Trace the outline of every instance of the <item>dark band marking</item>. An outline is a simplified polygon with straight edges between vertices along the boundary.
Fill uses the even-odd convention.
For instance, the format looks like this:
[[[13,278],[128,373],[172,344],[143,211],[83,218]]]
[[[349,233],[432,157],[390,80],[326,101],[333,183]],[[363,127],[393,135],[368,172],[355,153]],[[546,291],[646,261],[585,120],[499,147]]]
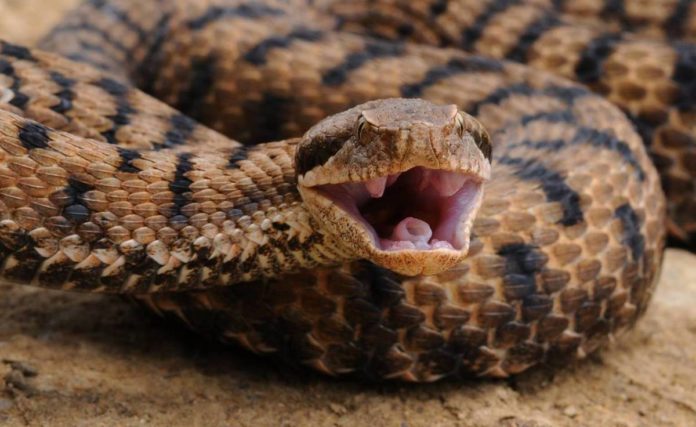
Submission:
[[[48,143],[50,140],[48,128],[40,123],[28,121],[22,124],[19,129],[18,136],[22,146],[28,150],[39,149],[45,149],[49,147]]]
[[[628,164],[635,169],[638,179],[642,181],[645,179],[645,172],[629,145],[615,136],[606,132],[603,132],[596,129],[584,127],[580,127],[576,134],[570,142],[571,145],[582,144],[589,144],[595,147],[608,150],[619,154],[624,162]]]
[[[506,58],[515,61],[526,63],[527,59],[527,54],[532,45],[546,32],[562,24],[554,11],[548,11],[532,22],[528,26],[520,36],[516,45],[506,53]]]
[[[551,202],[558,202],[562,205],[563,216],[559,223],[565,226],[572,226],[584,220],[582,209],[580,205],[580,195],[567,184],[564,177],[559,173],[549,169],[545,166],[539,163],[534,159],[529,159],[506,156],[502,156],[498,161],[502,164],[514,167],[516,176],[526,181],[539,181],[548,201]]]
[[[4,59],[0,58],[0,74],[3,74],[8,76],[14,79],[16,79],[15,71],[13,66],[11,63]]]
[[[448,0],[435,0],[430,6],[429,10],[431,19],[434,19],[443,14],[447,11],[448,5]]]
[[[543,112],[526,115],[521,118],[520,122],[525,125],[535,121],[545,121],[553,123],[572,123],[576,121],[576,119],[571,110],[564,109],[566,110],[553,111],[549,112]]]
[[[600,16],[605,19],[610,18],[617,18],[625,17],[626,13],[625,9],[624,0],[604,0],[604,4],[602,9],[600,13]]]
[[[2,274],[4,278],[28,283],[32,281],[41,265],[45,260],[34,247],[34,243],[28,236],[26,232],[18,232],[14,233],[12,244],[5,242],[0,243],[0,252],[2,255],[0,258],[3,262],[3,269]],[[17,262],[14,267],[5,267],[4,261],[8,256],[12,256]]]
[[[129,89],[126,85],[111,78],[105,77],[93,83],[111,95],[115,97],[122,97],[128,95]]]
[[[83,182],[73,177],[69,177],[67,185],[65,188],[65,192],[70,196],[70,201],[65,205],[81,204],[86,207],[88,204],[85,200],[85,194],[90,191],[95,189],[89,184]]]
[[[165,134],[164,140],[162,144],[156,147],[156,149],[169,148],[185,144],[193,133],[197,125],[197,123],[186,115],[180,114],[175,114],[170,119],[169,128]]]
[[[686,31],[686,24],[689,20],[690,16],[691,5],[693,4],[693,0],[679,0],[674,7],[673,12],[663,24],[663,29],[670,38],[678,39],[677,38],[683,37]]]
[[[581,54],[578,62],[574,70],[578,81],[587,84],[597,83],[601,78],[603,71],[603,66],[608,57],[614,52],[616,46],[622,39],[621,33],[604,33],[589,42]]]
[[[10,89],[13,93],[13,97],[8,103],[18,108],[24,109],[29,100],[29,97],[20,91],[21,79],[15,74],[15,70],[12,64],[4,59],[0,59],[0,74],[8,75],[13,81]]]
[[[496,253],[505,259],[505,270],[503,280],[505,296],[509,300],[518,299],[522,299],[530,296],[536,292],[536,274],[542,271],[548,259],[538,248],[532,245],[520,243],[513,243],[501,247]]]
[[[130,105],[128,98],[129,88],[119,82],[110,78],[103,78],[93,84],[110,94],[114,99],[116,106],[116,115],[106,116],[113,122],[113,126],[108,130],[101,132],[108,142],[112,144],[117,144],[116,133],[122,127],[130,123],[130,116],[137,111]]]
[[[542,89],[542,93],[545,95],[554,97],[561,100],[568,105],[572,105],[577,99],[592,95],[592,92],[586,88],[578,85],[572,86],[548,86]]]
[[[590,95],[590,91],[584,88],[577,86],[570,86],[566,87],[560,86],[550,86],[540,89],[535,89],[524,83],[516,83],[511,85],[502,87],[495,90],[482,99],[473,103],[467,110],[476,117],[482,107],[489,104],[500,104],[507,99],[515,95],[529,96],[540,95],[554,97],[562,101],[568,105],[572,105],[578,99]]]
[[[248,122],[245,127],[249,132],[247,137],[239,137],[240,140],[246,144],[255,144],[260,142],[276,140],[283,137],[282,126],[293,110],[296,106],[291,98],[268,93],[264,93],[260,101],[246,101],[243,106]]]
[[[347,56],[342,63],[326,71],[322,77],[322,83],[331,86],[336,86],[342,84],[347,81],[351,72],[359,68],[374,59],[388,57],[395,57],[403,54],[404,50],[403,45],[396,43],[392,43],[370,40],[366,42],[362,51],[352,53]]]
[[[520,0],[492,0],[480,15],[475,18],[473,25],[462,32],[461,39],[461,47],[466,50],[472,51],[476,42],[478,41],[488,24],[495,16],[509,8],[520,3]]]
[[[321,31],[309,29],[304,27],[300,27],[295,29],[285,36],[272,36],[260,42],[246,53],[244,57],[245,60],[255,65],[262,65],[266,63],[266,57],[270,50],[277,48],[281,48],[289,46],[294,40],[315,41],[320,39],[323,34]]]
[[[498,105],[510,97],[519,95],[528,96],[540,95],[542,91],[531,87],[525,84],[521,83],[496,89],[482,100],[475,103],[470,110],[474,115],[478,114],[481,107],[488,104],[494,104]]]
[[[71,79],[56,71],[51,71],[50,74],[51,79],[61,88],[55,95],[59,98],[59,103],[49,108],[54,111],[60,114],[63,114],[72,109],[72,105],[75,95],[72,90],[72,86],[75,84],[75,80]]]
[[[627,14],[625,8],[624,0],[604,0],[604,7],[600,13],[600,17],[606,20],[615,20],[620,23],[623,28],[629,31],[633,26],[629,19]]]
[[[233,7],[223,7],[215,6],[208,9],[202,15],[190,20],[186,24],[191,30],[200,30],[209,25],[223,19],[235,17],[241,17],[249,19],[256,19],[268,16],[281,16],[285,14],[285,10],[270,7],[269,5],[257,4],[252,2]]]
[[[511,85],[502,87],[496,89],[481,100],[475,102],[467,109],[473,116],[477,116],[480,110],[484,105],[493,104],[497,105],[501,103],[506,99],[516,95],[531,96],[542,92],[523,83],[516,83]]]
[[[167,13],[161,17],[150,34],[150,45],[137,68],[136,74],[139,81],[139,86],[144,91],[148,93],[152,93],[160,65],[165,51],[162,47],[167,39],[170,29],[171,14]]]
[[[181,153],[177,155],[177,164],[174,179],[169,185],[169,189],[174,195],[172,202],[174,205],[172,209],[169,213],[170,218],[181,214],[181,209],[187,204],[189,200],[185,193],[190,192],[189,188],[192,182],[186,175],[189,171],[193,170],[193,165],[190,160],[193,155],[190,153]]]
[[[404,40],[407,39],[414,34],[415,30],[415,28],[412,24],[408,23],[401,23],[396,26],[396,31],[399,37],[396,39],[400,40]],[[378,37],[380,36],[378,35],[372,35]]]
[[[425,90],[441,81],[458,74],[484,72],[498,72],[502,70],[501,62],[483,57],[473,56],[464,58],[455,58],[449,61],[447,64],[433,67],[428,71],[420,82],[403,85],[400,89],[401,97],[420,97]]]
[[[228,160],[228,167],[232,169],[236,169],[240,168],[240,162],[247,159],[249,154],[250,148],[247,146],[240,146],[233,153]]]
[[[119,51],[124,55],[128,52],[128,48],[112,38],[110,34],[88,23],[83,24],[65,24],[54,29],[42,42],[41,47],[47,48],[46,43],[53,51],[57,47],[58,51],[65,57],[74,61],[91,65],[101,70],[112,72],[119,67],[119,61],[115,59],[113,54],[107,51],[107,47],[112,47]],[[66,33],[65,35],[70,41],[78,44],[79,48],[71,48],[67,51],[61,47],[60,37],[61,33]],[[85,32],[97,35],[102,41],[93,42],[85,39],[83,32]],[[72,46],[70,42],[67,46]]]
[[[630,248],[633,260],[637,262],[643,256],[645,247],[645,240],[641,232],[641,224],[637,214],[630,204],[627,203],[620,206],[614,211],[614,217],[620,219],[623,224],[623,234],[622,243]]]
[[[63,211],[63,216],[70,221],[79,224],[83,223],[89,220],[90,212],[88,208],[83,205],[79,204],[75,204],[66,207]]]
[[[654,132],[659,125],[665,121],[657,123],[653,120],[649,120],[643,117],[638,116],[630,113],[631,112],[625,112],[631,120],[635,126],[636,131],[637,131],[646,147],[650,147],[653,141]]]
[[[272,226],[274,229],[282,232],[283,231],[287,231],[291,228],[288,224],[280,222],[274,222],[273,221]]]
[[[83,22],[75,24],[67,24],[55,28],[47,38],[48,41],[55,38],[62,33],[67,33],[67,37],[74,38],[76,34],[79,38],[80,32],[90,33],[95,35],[114,48],[126,56],[130,53],[130,48],[129,48],[119,41],[113,38],[111,34],[107,31],[87,22]]]
[[[626,143],[617,139],[611,135],[587,128],[581,128],[574,138],[569,141],[558,139],[540,140],[536,141],[524,140],[510,146],[524,146],[529,148],[551,152],[555,152],[570,146],[585,144],[590,145],[596,148],[605,149],[619,154],[624,162],[630,165],[635,169],[637,178],[642,181],[645,179],[645,172]]]
[[[673,73],[672,78],[679,88],[679,94],[675,104],[680,111],[689,112],[696,111],[696,45],[688,43],[675,43],[675,48],[677,52],[677,59]]]
[[[100,70],[108,72],[113,72],[113,64],[100,61],[96,58],[82,54],[78,53],[73,53],[65,55],[66,58],[76,62],[87,64],[92,66]]]
[[[563,148],[567,147],[568,143],[562,139],[545,139],[543,140],[523,140],[516,143],[510,145],[509,147],[515,147],[522,146],[538,150],[542,150],[551,152],[555,152]]]
[[[90,191],[94,190],[94,187],[81,181],[74,177],[69,177],[68,182],[64,189],[65,194],[69,196],[62,210],[62,216],[71,223],[76,224],[80,224],[89,220],[90,216],[90,210],[88,207],[88,203],[85,199],[85,194]]]
[[[33,56],[28,48],[2,41],[1,44],[0,53],[21,60],[34,61],[36,60]]]
[[[631,166],[636,172],[637,178],[642,182],[645,178],[645,172],[635,155],[627,143],[608,133],[594,129],[585,127],[579,127],[576,133],[570,140],[556,139],[534,140],[523,140],[510,145],[510,148],[518,146],[522,146],[534,149],[554,152],[567,147],[581,145],[589,145],[593,147],[617,153],[625,163]],[[542,121],[574,123],[575,119],[569,111],[564,112],[542,113],[535,115],[526,116],[521,119],[522,124],[527,124],[533,121],[544,120]]]
[[[95,54],[108,58],[108,53],[104,51],[104,46],[102,45],[89,42],[83,40],[79,40],[78,42],[82,51],[88,51]]]
[[[118,169],[120,172],[133,173],[137,173],[141,170],[132,165],[132,161],[141,158],[141,154],[137,151],[120,147],[116,147],[119,155],[121,159]]]
[[[201,116],[202,111],[202,106],[205,105],[207,96],[214,88],[217,57],[212,54],[204,57],[195,57],[191,60],[190,71],[191,75],[188,87],[179,93],[177,101],[175,105],[181,112],[185,113],[194,118]]]
[[[105,15],[119,22],[136,34],[137,34],[139,42],[143,42],[147,39],[148,33],[139,25],[133,21],[129,15],[111,2],[106,0],[90,0],[89,4],[96,9]]]

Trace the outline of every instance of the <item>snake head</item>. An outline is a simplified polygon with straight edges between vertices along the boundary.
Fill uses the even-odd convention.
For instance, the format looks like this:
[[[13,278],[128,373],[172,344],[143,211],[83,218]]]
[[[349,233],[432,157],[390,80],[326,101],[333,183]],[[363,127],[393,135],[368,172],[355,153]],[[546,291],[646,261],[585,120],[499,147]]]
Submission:
[[[483,184],[490,176],[491,147],[488,135],[480,123],[453,105],[440,106],[419,99],[385,99],[366,103],[323,120],[305,134],[298,146],[295,159],[299,190],[306,206],[322,231],[331,235],[353,255],[405,275],[434,274],[444,271],[462,260],[468,252],[471,227],[483,196]]]

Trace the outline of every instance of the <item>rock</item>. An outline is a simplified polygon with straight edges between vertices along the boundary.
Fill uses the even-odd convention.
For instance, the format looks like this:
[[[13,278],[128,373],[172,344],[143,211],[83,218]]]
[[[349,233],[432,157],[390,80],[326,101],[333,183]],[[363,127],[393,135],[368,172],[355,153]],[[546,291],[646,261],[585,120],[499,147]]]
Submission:
[[[0,413],[4,412],[8,410],[14,405],[12,401],[8,399],[0,399]]]
[[[578,415],[577,409],[575,406],[569,405],[571,406],[567,406],[563,411],[563,414],[570,418],[576,418],[574,417]]]
[[[3,359],[2,362],[9,365],[11,369],[18,371],[25,377],[33,377],[38,375],[38,370],[25,362],[7,359]]]

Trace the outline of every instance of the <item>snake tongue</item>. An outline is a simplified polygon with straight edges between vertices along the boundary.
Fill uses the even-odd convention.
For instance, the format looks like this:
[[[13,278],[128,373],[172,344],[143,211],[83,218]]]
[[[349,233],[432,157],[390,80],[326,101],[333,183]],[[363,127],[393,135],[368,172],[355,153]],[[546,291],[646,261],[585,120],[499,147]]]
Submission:
[[[413,249],[430,249],[429,242],[433,233],[430,224],[417,218],[411,217],[407,217],[400,221],[395,227],[389,239],[381,239],[381,243],[384,250]]]

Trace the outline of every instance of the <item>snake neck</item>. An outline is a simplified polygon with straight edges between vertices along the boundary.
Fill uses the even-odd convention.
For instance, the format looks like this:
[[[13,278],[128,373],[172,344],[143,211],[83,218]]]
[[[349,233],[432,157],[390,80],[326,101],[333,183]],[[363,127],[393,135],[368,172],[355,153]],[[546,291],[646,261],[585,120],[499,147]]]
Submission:
[[[257,212],[250,216],[243,216],[236,221],[236,227],[228,233],[230,245],[226,250],[230,263],[227,269],[231,274],[222,280],[228,283],[248,281],[257,279],[278,277],[290,271],[296,271],[323,266],[330,266],[356,259],[349,248],[329,234],[322,232],[318,223],[307,210],[303,204],[298,202],[288,206],[270,209],[266,212]]]
[[[218,229],[218,233],[213,239],[213,255],[219,254],[223,274],[217,279],[219,283],[211,283],[207,285],[223,285],[252,280],[278,277],[290,271],[335,265],[357,259],[355,249],[325,230],[320,221],[311,214],[298,191],[293,165],[298,139],[291,139],[282,141],[264,144],[235,151],[226,165],[224,173],[232,177],[225,201],[217,206],[226,212],[226,219]],[[196,183],[200,178],[204,183],[206,174],[195,171],[188,174],[192,183],[190,187],[197,188]],[[202,166],[210,163],[203,161],[193,166]],[[196,194],[191,194],[191,201],[196,200]]]

